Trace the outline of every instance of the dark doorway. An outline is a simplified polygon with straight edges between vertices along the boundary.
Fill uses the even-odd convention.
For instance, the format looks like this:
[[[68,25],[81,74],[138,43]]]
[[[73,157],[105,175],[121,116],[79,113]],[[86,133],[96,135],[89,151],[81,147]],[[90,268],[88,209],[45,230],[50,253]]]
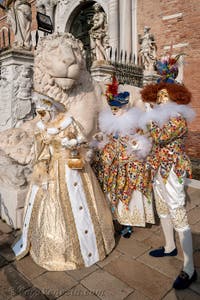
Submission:
[[[90,40],[89,31],[93,24],[92,25],[92,20],[94,13],[93,5],[97,2],[94,1],[90,1],[86,3],[82,3],[78,8],[78,10],[76,14],[75,14],[69,30],[76,38],[81,40],[84,46],[85,51],[86,55],[86,62],[87,68],[89,71],[92,64],[92,57],[91,53]],[[103,7],[102,10],[103,12]]]

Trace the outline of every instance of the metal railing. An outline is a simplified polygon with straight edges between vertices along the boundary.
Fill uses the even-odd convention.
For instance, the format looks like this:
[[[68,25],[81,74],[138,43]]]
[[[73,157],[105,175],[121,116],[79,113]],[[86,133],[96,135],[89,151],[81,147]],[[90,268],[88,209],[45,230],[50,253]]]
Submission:
[[[120,84],[126,84],[134,86],[141,87],[143,86],[143,67],[141,62],[136,56],[131,53],[129,54],[131,55],[127,55],[127,52],[122,50],[119,53],[116,48],[115,50],[111,48],[110,47],[109,60],[110,64],[114,66],[115,68],[115,75]]]

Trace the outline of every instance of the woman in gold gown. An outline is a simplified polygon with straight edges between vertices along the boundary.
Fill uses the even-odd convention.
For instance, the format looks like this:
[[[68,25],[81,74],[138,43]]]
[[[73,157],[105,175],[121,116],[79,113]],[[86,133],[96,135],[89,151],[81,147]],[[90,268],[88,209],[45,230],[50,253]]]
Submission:
[[[13,247],[17,259],[24,257],[29,251],[33,259],[37,264],[46,269],[52,271],[61,271],[88,267],[97,262],[104,259],[107,254],[109,254],[115,245],[112,218],[109,208],[95,176],[89,164],[86,160],[87,152],[87,142],[81,131],[79,124],[71,117],[66,117],[65,112],[56,113],[61,110],[59,105],[53,101],[45,101],[46,110],[42,109],[42,114],[46,116],[49,109],[51,116],[55,114],[55,118],[45,122],[42,119],[37,123],[38,131],[35,136],[35,164],[33,170],[32,178],[26,201],[22,234],[20,238]]]

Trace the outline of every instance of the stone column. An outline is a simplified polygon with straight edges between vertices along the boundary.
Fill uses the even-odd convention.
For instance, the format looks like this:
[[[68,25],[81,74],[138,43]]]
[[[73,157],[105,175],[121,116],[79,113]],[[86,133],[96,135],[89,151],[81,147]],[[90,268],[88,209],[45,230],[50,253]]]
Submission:
[[[119,9],[118,0],[110,0],[109,3],[108,18],[108,22],[109,40],[109,44],[112,48],[114,53],[115,49],[119,50]]]
[[[132,54],[135,55],[135,56],[137,60],[138,52],[138,41],[137,24],[137,0],[131,0],[132,2],[132,8],[131,12],[132,18]]]
[[[122,50],[127,51],[127,55],[129,56],[132,50],[132,25],[131,6],[131,0],[119,0],[119,4],[120,20],[120,51]]]
[[[32,83],[32,77],[33,55],[30,51],[20,50],[9,50],[1,53],[0,58],[1,73],[0,82],[0,134],[3,134],[4,130],[15,127],[18,125],[32,113],[31,97]],[[1,150],[0,153],[0,158],[1,162],[0,167],[1,176],[0,183],[0,217],[15,229],[22,227],[22,220],[24,203],[27,192],[27,185],[23,184],[23,182],[15,186],[16,185],[11,184],[6,176],[7,174],[16,172],[17,176],[16,180],[20,177],[21,173],[16,171],[22,169],[22,165],[16,165],[12,159]],[[24,166],[24,172],[28,172],[25,164]],[[4,181],[4,175],[6,179]],[[6,169],[6,174],[4,173]]]

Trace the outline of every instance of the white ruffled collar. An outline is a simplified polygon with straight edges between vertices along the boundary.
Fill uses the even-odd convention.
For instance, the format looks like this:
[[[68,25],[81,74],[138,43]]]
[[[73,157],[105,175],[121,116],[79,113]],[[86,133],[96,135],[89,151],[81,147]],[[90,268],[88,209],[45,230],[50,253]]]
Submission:
[[[152,121],[156,122],[160,127],[161,127],[172,118],[176,117],[180,115],[188,121],[192,121],[195,117],[195,113],[193,109],[188,105],[182,105],[175,103],[165,103],[167,104],[163,104],[157,105],[151,110],[145,113],[140,119],[139,123],[139,127],[144,129],[149,122]]]
[[[136,108],[132,108],[126,111],[123,115],[119,116],[113,115],[110,109],[103,111],[99,114],[99,128],[103,133],[110,134],[115,134],[117,133],[124,136],[128,134],[131,134],[135,132],[136,128],[138,128],[138,121],[141,116],[142,112],[143,113],[140,109]]]

